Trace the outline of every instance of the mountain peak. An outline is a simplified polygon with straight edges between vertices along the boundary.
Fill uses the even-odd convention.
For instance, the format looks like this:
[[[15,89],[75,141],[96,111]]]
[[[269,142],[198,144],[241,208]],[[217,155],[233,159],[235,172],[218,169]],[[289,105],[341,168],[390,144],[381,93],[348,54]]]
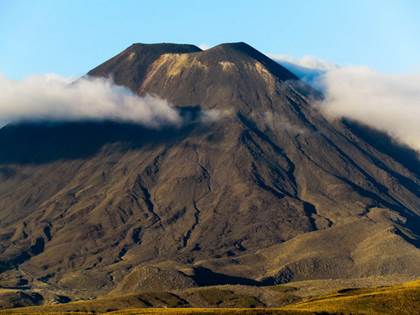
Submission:
[[[252,49],[253,49],[250,45],[244,42],[230,42],[226,43],[222,43],[211,48],[209,49],[222,49],[231,50],[244,51],[251,48]]]
[[[189,44],[184,44],[168,43],[164,42],[162,43],[134,43],[125,50],[137,51],[148,52],[152,51],[162,53],[160,54],[169,53],[187,53],[203,51],[199,47]]]
[[[193,45],[185,44],[161,43],[143,44],[145,43],[134,43],[123,51],[117,55],[88,72],[88,75],[96,77],[107,77],[111,76],[117,84],[126,86],[135,91],[139,83],[145,78],[149,66],[163,54],[175,54],[199,52],[202,51],[199,47]]]
[[[258,62],[262,64],[265,68],[279,79],[283,81],[286,80],[298,80],[298,77],[282,66],[248,44],[244,42],[233,42],[231,43],[223,43],[219,45],[213,47],[203,52],[203,54],[207,54],[213,58],[223,55],[229,59],[233,59],[238,61],[243,60],[253,60]]]
[[[168,98],[170,94],[176,94],[182,84],[177,83],[171,87],[171,91],[166,91],[169,86],[165,83],[167,79],[172,79],[176,76],[182,76],[185,80],[189,76],[196,86],[200,82],[205,81],[212,86],[223,83],[226,89],[230,82],[247,80],[249,84],[261,79],[273,86],[274,81],[299,80],[296,76],[279,64],[244,42],[234,42],[232,43],[224,43],[203,51],[197,46],[186,44],[160,43],[149,44],[139,43],[133,44],[122,52],[89,72],[91,76],[107,77],[111,76],[117,84],[126,86],[136,93],[156,93]]]

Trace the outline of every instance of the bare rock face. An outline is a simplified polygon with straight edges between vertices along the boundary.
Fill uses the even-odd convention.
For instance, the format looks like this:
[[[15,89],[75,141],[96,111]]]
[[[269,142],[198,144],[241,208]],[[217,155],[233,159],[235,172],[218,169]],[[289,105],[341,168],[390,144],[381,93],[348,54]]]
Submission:
[[[192,45],[158,44],[134,44],[118,55],[89,72],[89,76],[112,77],[117,84],[126,86],[139,95],[154,94],[166,99],[190,117],[210,110],[218,118],[208,121],[192,120],[182,126],[151,130],[140,126],[111,122],[41,123],[10,125],[0,129],[0,276],[0,283],[16,278],[23,279],[33,287],[48,286],[67,295],[95,296],[113,290],[120,293],[161,287],[166,289],[211,284],[271,284],[299,279],[346,278],[379,275],[418,275],[420,271],[419,237],[420,229],[420,164],[415,153],[390,141],[387,136],[351,121],[327,121],[313,104],[321,99],[322,95],[298,80],[295,75],[245,43],[221,44],[204,52]]]

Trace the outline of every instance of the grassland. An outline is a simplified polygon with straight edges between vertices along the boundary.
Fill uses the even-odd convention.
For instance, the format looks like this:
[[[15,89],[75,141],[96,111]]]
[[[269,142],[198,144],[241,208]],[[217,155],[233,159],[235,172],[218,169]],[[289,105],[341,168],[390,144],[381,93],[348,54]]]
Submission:
[[[142,310],[136,309],[119,311],[110,313],[110,314],[115,315],[152,315],[156,314],[163,315],[294,315],[311,314],[315,314],[312,312],[296,310],[287,310],[263,308],[256,308],[254,309],[246,308],[184,308],[182,309],[150,309]]]
[[[312,312],[320,312],[354,314],[420,314],[420,279],[400,285],[367,289],[350,289],[340,290],[336,293],[321,297],[312,299],[287,306],[285,309],[292,310],[298,310]]]
[[[32,309],[25,309],[8,311],[4,311],[0,314],[30,315],[86,315],[96,315],[100,314],[115,315],[190,315],[295,315],[318,314],[310,311],[294,310],[288,310],[264,308],[257,308],[253,309],[247,308],[155,308],[131,309],[107,312],[104,313],[100,312],[68,312],[64,311],[62,312],[56,311],[52,312],[41,309],[36,310],[31,308]]]
[[[57,305],[19,308],[2,310],[0,314],[31,315],[45,314],[56,315],[82,315],[101,314],[124,315],[152,315],[156,314],[163,315],[188,315],[192,314],[211,315],[226,315],[230,314],[241,315],[258,315],[267,314],[271,315],[318,314],[418,314],[420,309],[420,280],[417,280],[398,285],[369,288],[353,288],[341,289],[333,293],[317,297],[308,298],[282,307],[270,308],[262,308],[257,305],[253,308],[231,308],[227,307],[213,308],[186,308],[175,295],[150,295],[149,299],[161,300],[170,299],[175,307],[163,308],[147,307],[148,302],[144,300],[145,296],[131,295],[124,300],[117,298],[102,299]],[[207,291],[199,292],[205,295],[205,299],[216,300],[222,300],[221,291]],[[127,306],[122,309],[123,305],[145,305],[141,307]],[[273,286],[274,291],[284,291]],[[229,297],[237,300],[241,297]],[[134,304],[137,298],[138,303]]]

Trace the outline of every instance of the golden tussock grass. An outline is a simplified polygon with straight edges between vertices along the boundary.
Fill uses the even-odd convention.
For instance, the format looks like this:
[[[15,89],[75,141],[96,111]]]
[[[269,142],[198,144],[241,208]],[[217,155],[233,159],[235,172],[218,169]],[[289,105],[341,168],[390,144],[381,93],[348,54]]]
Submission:
[[[388,287],[384,287],[365,289],[353,289],[339,290],[337,293],[289,305],[283,309],[292,310],[300,310],[312,312],[322,312],[354,314],[418,314],[420,311],[420,280],[418,280],[399,285]]]
[[[100,306],[98,303],[98,310],[89,310],[83,309],[83,305],[95,303],[95,301],[87,302],[77,302],[60,305],[51,306],[29,307],[17,309],[12,309],[0,311],[0,314],[31,315],[38,315],[42,314],[53,315],[84,315],[101,314],[124,315],[151,315],[155,314],[166,315],[264,315],[323,314],[418,314],[420,309],[420,280],[417,280],[399,285],[370,288],[351,288],[338,290],[336,293],[309,299],[282,307],[276,308],[129,308],[120,310],[110,308],[105,311],[98,311]]]

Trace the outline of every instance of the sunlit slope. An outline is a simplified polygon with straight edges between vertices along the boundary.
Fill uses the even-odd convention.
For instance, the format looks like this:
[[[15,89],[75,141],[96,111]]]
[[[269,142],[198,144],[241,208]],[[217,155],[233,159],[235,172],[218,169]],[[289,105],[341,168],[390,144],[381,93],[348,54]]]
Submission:
[[[348,289],[340,290],[336,293],[319,298],[312,299],[307,301],[290,305],[286,308],[290,310],[302,310],[312,312],[321,312],[361,314],[418,314],[420,311],[420,280],[418,280],[400,285],[388,287],[382,287],[370,289]]]

